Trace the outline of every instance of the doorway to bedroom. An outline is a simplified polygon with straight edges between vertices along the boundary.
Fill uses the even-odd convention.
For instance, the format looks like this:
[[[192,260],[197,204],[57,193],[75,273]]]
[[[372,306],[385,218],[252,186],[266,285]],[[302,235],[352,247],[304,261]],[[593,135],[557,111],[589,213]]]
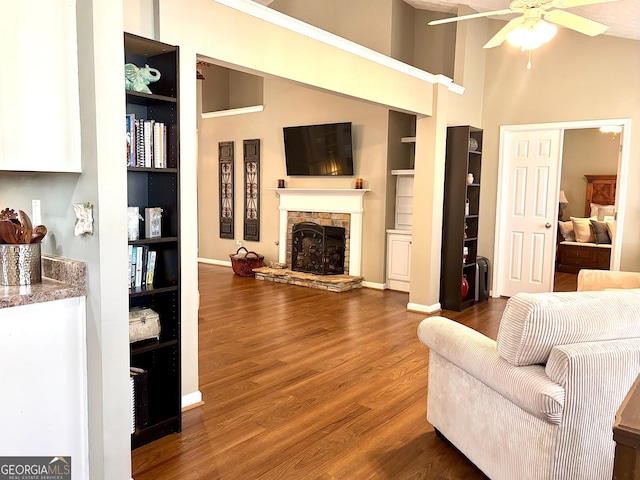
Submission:
[[[607,249],[610,255],[608,264],[612,270],[619,270],[625,205],[619,200],[626,197],[627,177],[630,141],[630,119],[612,119],[608,120],[504,126],[500,128],[500,146],[494,263],[493,296],[510,296],[518,292],[552,291],[557,280],[555,274],[559,242],[564,240],[559,231],[561,225],[566,227],[575,218],[580,240],[569,247],[575,250],[568,253],[588,258]],[[592,179],[607,176],[614,178],[613,199],[605,205],[587,201],[587,185],[593,188],[584,175]],[[606,247],[590,238],[593,231],[590,203],[594,203],[596,221],[605,229],[607,219],[615,233],[608,233],[611,243]],[[527,224],[530,232],[517,227],[525,212],[531,217]],[[623,127],[621,132],[601,133],[599,127]],[[593,142],[604,140],[610,143],[596,149]],[[564,278],[562,289],[566,290],[573,280]],[[597,132],[599,136],[590,141],[585,140]],[[613,152],[614,159],[603,160],[605,153],[608,157]],[[560,142],[551,141],[559,136]],[[599,212],[603,219],[597,220]],[[589,242],[594,248],[589,251]]]

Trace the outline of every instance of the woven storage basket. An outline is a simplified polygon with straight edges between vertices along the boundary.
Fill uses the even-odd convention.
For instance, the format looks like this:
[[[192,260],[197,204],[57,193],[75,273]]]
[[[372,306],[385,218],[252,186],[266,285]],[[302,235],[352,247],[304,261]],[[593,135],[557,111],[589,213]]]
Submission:
[[[234,273],[240,276],[245,277],[254,276],[253,269],[264,266],[263,259],[264,261],[264,256],[252,251],[247,251],[245,247],[240,247],[235,254],[230,254],[230,257]],[[242,249],[244,252],[240,253]]]

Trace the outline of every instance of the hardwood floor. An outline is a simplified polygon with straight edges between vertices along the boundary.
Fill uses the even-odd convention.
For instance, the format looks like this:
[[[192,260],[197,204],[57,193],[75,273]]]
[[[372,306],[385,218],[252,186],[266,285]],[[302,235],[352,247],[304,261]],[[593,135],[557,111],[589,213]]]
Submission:
[[[362,289],[340,294],[234,276],[229,268],[200,265],[199,367],[200,385],[205,405],[183,413],[183,431],[133,451],[134,480],[195,479],[331,479],[350,480],[373,479],[486,479],[463,455],[435,435],[426,418],[426,397],[428,350],[417,338],[416,329],[424,314],[406,312],[407,293]],[[505,299],[491,299],[461,313],[442,312],[495,339]]]
[[[569,273],[556,272],[554,275],[554,292],[568,292],[577,290],[577,274]]]

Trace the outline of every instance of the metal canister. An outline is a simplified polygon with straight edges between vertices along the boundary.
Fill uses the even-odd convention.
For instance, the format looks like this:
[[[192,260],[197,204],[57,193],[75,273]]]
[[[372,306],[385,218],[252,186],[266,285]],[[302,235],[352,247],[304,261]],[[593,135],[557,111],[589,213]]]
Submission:
[[[28,285],[41,282],[41,243],[35,243],[33,244],[0,244],[0,285],[7,286],[11,286]]]

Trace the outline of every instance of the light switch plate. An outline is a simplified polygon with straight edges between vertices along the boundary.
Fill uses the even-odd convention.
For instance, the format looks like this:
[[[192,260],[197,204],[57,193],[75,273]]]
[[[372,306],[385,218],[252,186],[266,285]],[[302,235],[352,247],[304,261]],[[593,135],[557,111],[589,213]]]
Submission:
[[[38,200],[34,199],[33,201],[32,199],[32,214],[31,219],[33,226],[37,226],[42,224],[41,211],[41,205],[40,200]]]

